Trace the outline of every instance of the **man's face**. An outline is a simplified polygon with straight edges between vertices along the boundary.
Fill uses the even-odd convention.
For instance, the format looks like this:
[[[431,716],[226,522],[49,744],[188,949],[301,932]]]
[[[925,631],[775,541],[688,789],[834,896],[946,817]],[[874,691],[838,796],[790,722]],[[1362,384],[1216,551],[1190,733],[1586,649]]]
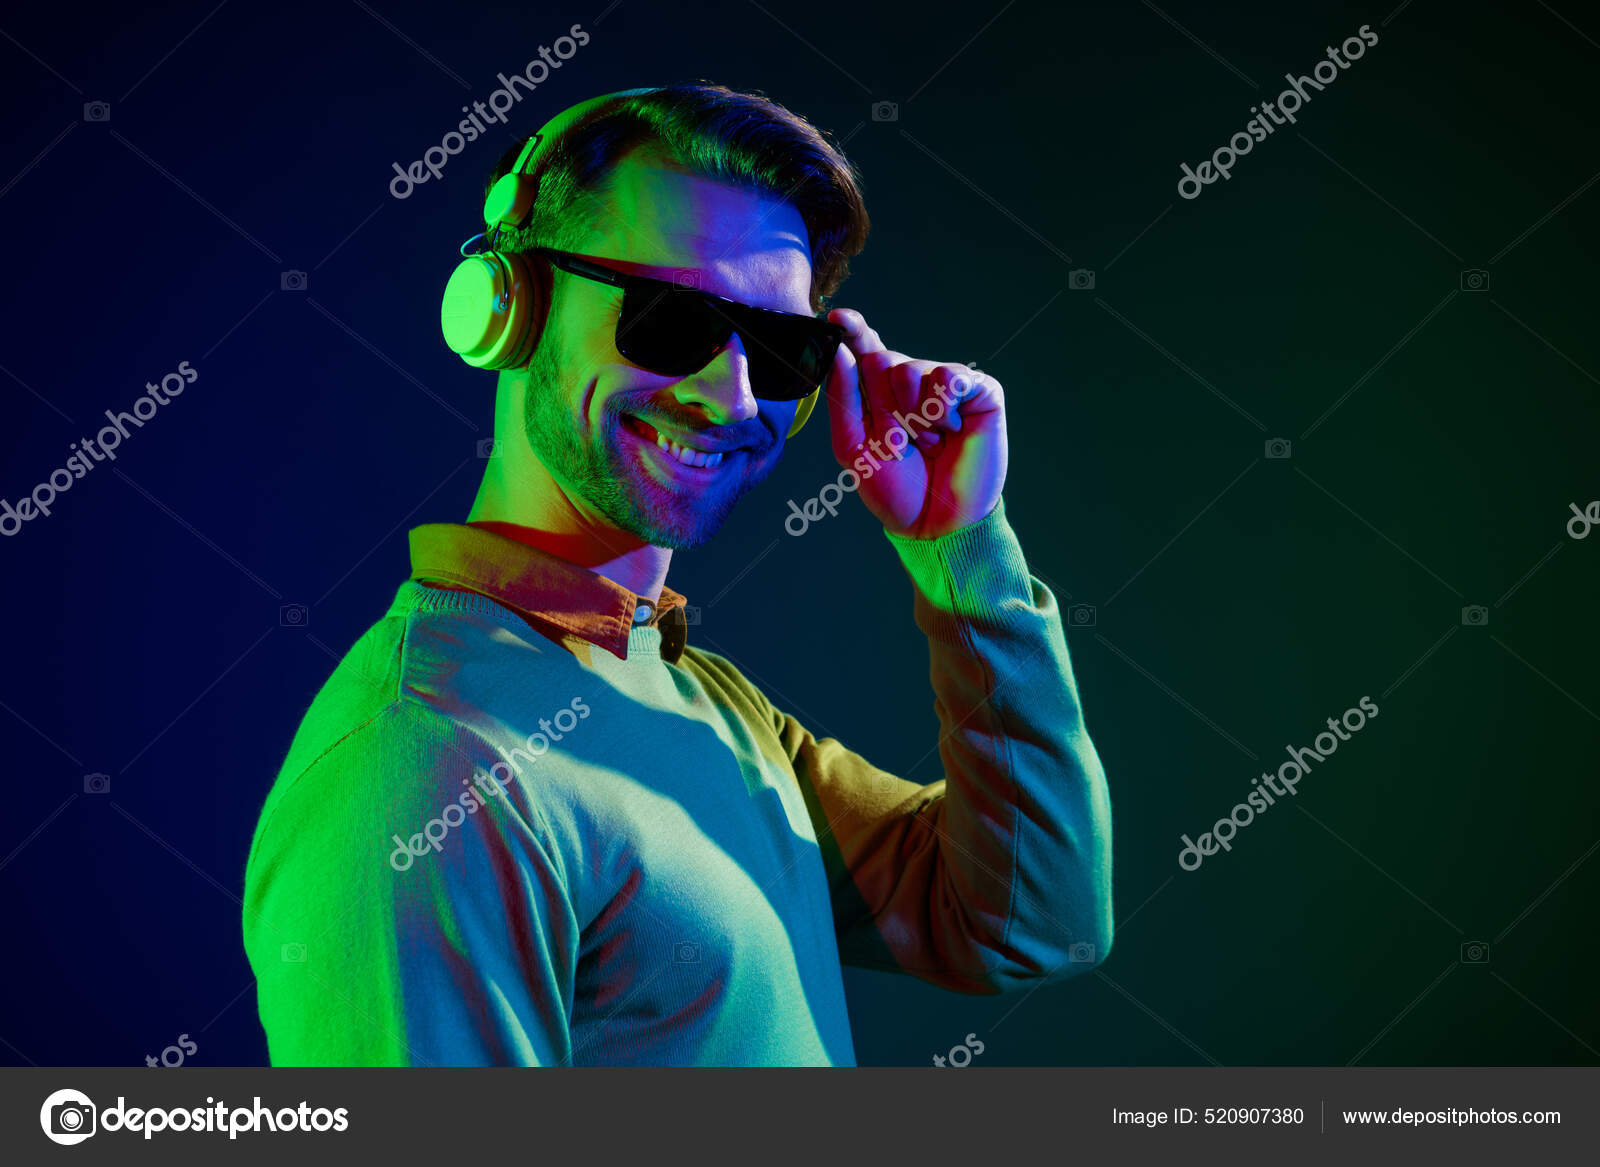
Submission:
[[[554,277],[552,311],[529,369],[524,422],[530,447],[573,504],[657,547],[688,548],[704,544],[720,528],[740,496],[764,479],[777,464],[798,403],[757,400],[752,394],[744,343],[737,333],[702,370],[677,378],[636,368],[616,351],[615,332],[623,290],[557,270]],[[621,159],[607,188],[575,207],[591,225],[587,235],[564,248],[623,272],[664,280],[697,279],[700,290],[763,308],[809,315],[811,272],[807,228],[792,205],[683,172],[649,148],[640,148]],[[690,450],[722,453],[715,465],[691,466],[657,443],[657,435]]]

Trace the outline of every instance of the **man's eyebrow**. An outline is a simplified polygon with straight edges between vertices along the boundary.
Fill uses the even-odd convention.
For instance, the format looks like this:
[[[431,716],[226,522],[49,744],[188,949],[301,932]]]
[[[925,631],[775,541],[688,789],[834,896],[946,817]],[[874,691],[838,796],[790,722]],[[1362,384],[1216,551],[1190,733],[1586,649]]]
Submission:
[[[596,255],[583,252],[567,252],[569,254],[629,276],[654,280],[662,284],[681,285],[683,275],[693,273],[695,279],[686,285],[691,289],[712,297],[760,310],[796,316],[814,316],[808,306],[804,311],[798,311],[785,307],[771,307],[753,303],[744,297],[728,295],[705,287],[706,274],[703,268],[688,266],[657,265],[616,257]]]

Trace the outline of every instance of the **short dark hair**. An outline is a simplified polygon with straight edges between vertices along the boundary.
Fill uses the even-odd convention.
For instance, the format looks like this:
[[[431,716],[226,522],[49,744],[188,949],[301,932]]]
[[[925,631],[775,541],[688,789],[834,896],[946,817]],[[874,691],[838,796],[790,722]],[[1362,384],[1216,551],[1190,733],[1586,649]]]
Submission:
[[[676,84],[603,105],[567,130],[546,152],[534,175],[539,185],[533,209],[523,227],[500,233],[499,248],[519,252],[538,246],[565,248],[584,233],[588,224],[572,210],[582,192],[600,190],[620,157],[634,146],[654,142],[689,172],[786,202],[798,211],[808,231],[812,267],[811,308],[819,313],[847,275],[849,259],[863,249],[870,226],[856,169],[824,133],[796,114],[760,94],[737,92],[709,82]],[[501,158],[484,189],[510,170],[528,139],[524,137]]]

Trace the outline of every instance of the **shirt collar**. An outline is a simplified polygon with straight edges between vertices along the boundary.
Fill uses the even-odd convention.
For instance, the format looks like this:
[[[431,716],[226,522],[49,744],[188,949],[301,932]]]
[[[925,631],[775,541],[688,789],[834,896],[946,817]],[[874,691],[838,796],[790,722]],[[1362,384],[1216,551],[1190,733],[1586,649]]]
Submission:
[[[576,636],[626,661],[630,633],[634,627],[652,625],[661,629],[661,657],[670,663],[677,660],[686,645],[685,597],[664,586],[656,603],[602,576],[538,548],[500,534],[466,524],[438,523],[421,525],[409,532],[412,581],[433,581],[473,590],[511,609],[538,626],[543,624]]]

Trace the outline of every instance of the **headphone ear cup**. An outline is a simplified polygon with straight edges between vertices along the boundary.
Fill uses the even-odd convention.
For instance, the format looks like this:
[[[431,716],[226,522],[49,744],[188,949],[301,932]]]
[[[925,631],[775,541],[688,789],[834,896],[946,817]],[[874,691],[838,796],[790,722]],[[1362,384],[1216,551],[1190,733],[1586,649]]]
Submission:
[[[816,405],[820,390],[815,390],[800,402],[793,421],[785,439],[794,437],[805,424]]]
[[[459,264],[447,284],[441,303],[441,328],[447,345],[472,367],[488,369],[514,368],[528,358],[534,346],[533,323],[538,319],[539,293],[528,266],[520,254],[490,251],[472,255]]]
[[[511,318],[508,325],[503,352],[494,367],[498,369],[519,367],[526,364],[536,346],[538,338],[538,325],[542,317],[542,298],[539,286],[526,257],[519,253],[498,253],[510,273],[510,306]]]

